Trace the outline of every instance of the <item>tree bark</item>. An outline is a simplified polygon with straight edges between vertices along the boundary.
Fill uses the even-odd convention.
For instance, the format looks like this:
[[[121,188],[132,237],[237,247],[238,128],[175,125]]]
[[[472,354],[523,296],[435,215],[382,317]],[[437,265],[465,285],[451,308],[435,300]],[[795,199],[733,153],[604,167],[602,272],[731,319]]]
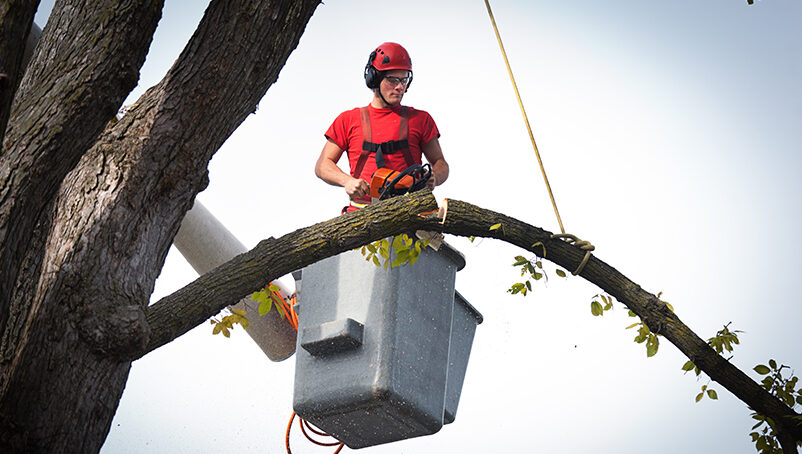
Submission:
[[[63,0],[56,4],[31,62],[16,94],[0,158],[0,331],[5,329],[13,285],[31,239],[34,227],[45,207],[53,198],[66,174],[71,170],[115,114],[125,97],[134,87],[161,12],[162,0]]]
[[[239,124],[253,111],[293,50],[319,1],[214,0],[179,59],[161,82],[146,92],[124,118],[109,126],[89,151],[85,151],[98,134],[85,134],[85,141],[52,133],[49,122],[37,130],[33,117],[15,109],[9,134],[2,166],[13,165],[4,181],[9,201],[28,188],[47,186],[38,176],[48,172],[59,191],[36,199],[43,203],[40,214],[20,210],[18,203],[3,206],[0,219],[15,227],[13,220],[25,217],[27,245],[4,259],[16,266],[16,290],[10,304],[0,310],[8,322],[0,346],[0,447],[23,452],[97,451],[105,438],[129,372],[131,352],[146,347],[150,333],[144,310],[173,238],[196,193],[207,185],[207,161]],[[62,67],[49,70],[31,67],[18,94],[27,100],[41,85],[50,85],[55,93],[44,105],[53,107],[52,116],[85,115],[69,103],[70,87]],[[97,14],[109,21],[99,28],[113,28],[117,17],[134,14],[121,6],[106,11],[99,4]],[[48,49],[62,42],[52,36],[39,47],[38,62],[65,51]],[[46,157],[60,161],[67,145],[76,153],[79,163],[48,163]],[[113,105],[99,126],[106,124],[122,101],[122,96]],[[9,227],[4,240],[24,234]],[[51,16],[43,41],[53,23],[63,19]],[[80,87],[80,100],[93,94]],[[65,25],[58,27],[60,37],[66,37]],[[52,70],[58,80],[47,82]],[[142,45],[128,39],[127,46]],[[34,126],[22,127],[29,118]]]
[[[22,71],[22,63],[25,46],[39,2],[38,0],[10,0],[0,3],[0,145],[2,145],[11,106]]]

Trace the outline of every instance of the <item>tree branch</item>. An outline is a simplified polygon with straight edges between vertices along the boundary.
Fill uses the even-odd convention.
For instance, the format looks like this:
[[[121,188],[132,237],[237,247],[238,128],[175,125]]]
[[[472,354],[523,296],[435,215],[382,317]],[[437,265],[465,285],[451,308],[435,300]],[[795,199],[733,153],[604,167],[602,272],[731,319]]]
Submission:
[[[269,282],[320,260],[403,231],[413,230],[432,224],[418,214],[438,208],[436,202],[430,191],[422,191],[412,195],[397,197],[333,219],[294,231],[277,239],[270,238],[259,243],[254,249],[235,258],[199,278],[183,288],[148,307],[147,319],[151,327],[151,338],[146,349],[136,354],[136,359],[176,338],[202,323],[228,306],[263,287]]]
[[[357,247],[380,238],[411,230],[424,229],[464,236],[477,236],[495,238],[518,246],[568,269],[575,269],[585,256],[585,251],[576,246],[554,238],[551,232],[530,225],[508,216],[455,200],[446,200],[440,211],[442,218],[421,217],[417,214],[434,209],[435,203],[429,191],[421,192],[374,204],[364,209],[293,232],[278,239],[265,240],[254,249],[213,270],[182,289],[152,305],[147,317],[154,334],[147,348],[138,357],[168,342],[211,317],[228,305],[257,290],[267,282],[319,260]],[[579,275],[615,297],[641,318],[653,332],[663,335],[703,371],[756,411],[772,418],[797,440],[802,440],[802,430],[791,417],[798,414],[767,392],[740,370],[719,355],[687,326],[659,299],[601,260],[592,256]],[[501,227],[490,231],[490,226],[501,223]],[[543,243],[545,250],[535,243]]]
[[[157,23],[161,15],[162,0],[63,0],[56,4],[34,55],[16,94],[0,158],[0,330],[4,329],[7,317],[11,291],[37,220],[45,207],[55,196],[62,181],[112,118],[125,97],[135,86]]]

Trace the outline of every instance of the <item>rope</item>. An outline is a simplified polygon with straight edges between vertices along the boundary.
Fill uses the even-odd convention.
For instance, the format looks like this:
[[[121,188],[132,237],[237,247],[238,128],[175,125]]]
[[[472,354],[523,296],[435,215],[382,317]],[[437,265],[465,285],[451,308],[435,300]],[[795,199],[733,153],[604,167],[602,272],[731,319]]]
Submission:
[[[553,193],[549,183],[543,163],[537,146],[533,134],[531,127],[522,102],[504,47],[488,0],[484,1],[499,45],[504,59],[509,76],[512,82],[513,86],[529,135],[530,139],[538,161],[545,184],[547,188],[550,199],[562,233],[565,234],[565,230],[559,213]]]
[[[586,251],[585,255],[579,266],[572,274],[577,275],[580,273],[589,260],[591,253],[596,248],[590,242],[582,240],[571,234],[567,234],[564,228],[549,181],[537,146],[532,131],[518,88],[513,75],[501,37],[488,0],[484,0],[506,67],[516,95],[517,100],[523,116],[533,148],[535,152],[546,187],[562,234],[552,235],[552,238],[556,238],[577,246]]]
[[[570,244],[576,245],[586,252],[580,264],[576,270],[571,274],[577,275],[581,272],[584,267],[589,260],[591,253],[596,248],[589,241],[585,241],[580,239],[574,235],[562,233],[564,234],[559,234],[553,235],[550,237],[562,240]]]

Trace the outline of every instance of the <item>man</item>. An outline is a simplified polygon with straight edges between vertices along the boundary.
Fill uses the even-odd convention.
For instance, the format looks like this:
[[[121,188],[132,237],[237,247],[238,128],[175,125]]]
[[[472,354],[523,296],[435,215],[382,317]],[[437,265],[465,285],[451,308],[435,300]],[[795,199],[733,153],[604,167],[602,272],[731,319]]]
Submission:
[[[440,135],[434,120],[427,112],[401,105],[401,101],[412,80],[412,68],[410,56],[400,44],[387,42],[380,45],[371,53],[364,72],[366,85],[373,90],[373,98],[368,106],[343,112],[338,116],[325,134],[327,140],[315,166],[315,174],[327,183],[344,188],[352,203],[343,211],[352,211],[370,203],[369,182],[377,168],[385,167],[392,170],[402,171],[415,164],[422,164],[422,154],[432,167],[432,175],[427,184],[430,190],[446,181],[450,169],[444,158],[438,139]],[[345,150],[347,153],[351,170],[349,176],[336,165]]]

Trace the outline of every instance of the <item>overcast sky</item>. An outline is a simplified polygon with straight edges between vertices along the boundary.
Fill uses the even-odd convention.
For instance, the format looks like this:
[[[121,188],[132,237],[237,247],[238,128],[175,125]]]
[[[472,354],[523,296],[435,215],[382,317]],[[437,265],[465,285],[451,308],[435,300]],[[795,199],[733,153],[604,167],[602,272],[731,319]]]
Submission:
[[[705,339],[725,325],[744,331],[732,362],[755,377],[752,367],[771,358],[800,370],[802,366],[798,274],[802,264],[801,224],[802,62],[802,3],[791,0],[762,0],[749,7],[745,0],[673,1],[493,1],[492,5],[567,231],[595,243],[597,256],[672,304],[681,319]],[[382,41],[398,41],[410,51],[416,79],[403,102],[433,114],[452,177],[434,193],[506,213],[549,230],[559,231],[483,1],[329,1],[319,6],[285,68],[260,105],[218,152],[210,164],[210,187],[197,197],[247,246],[335,216],[345,201],[345,193],[314,178],[313,165],[324,143],[323,133],[340,111],[367,104],[372,94],[363,84],[362,69],[370,51]],[[646,359],[644,346],[636,344],[623,305],[601,318],[590,315],[590,301],[599,290],[578,278],[558,279],[555,274],[526,298],[504,292],[519,275],[511,265],[517,248],[490,240],[473,243],[450,237],[469,263],[457,276],[457,289],[486,317],[478,328],[456,421],[434,435],[363,450],[369,453],[457,452],[664,453],[754,452],[748,434],[752,421],[746,406],[714,382],[720,400],[693,403],[702,382],[680,371],[686,359],[664,339],[657,357]],[[239,328],[230,340],[213,335],[207,323],[135,363],[103,453],[283,452],[283,432],[291,410],[294,358],[273,364]],[[169,0],[131,103],[165,74],[201,18],[204,2]],[[171,251],[153,297],[154,302],[197,277],[176,250]],[[295,452],[328,452],[294,438]],[[36,21],[44,26],[50,2],[43,1]]]

